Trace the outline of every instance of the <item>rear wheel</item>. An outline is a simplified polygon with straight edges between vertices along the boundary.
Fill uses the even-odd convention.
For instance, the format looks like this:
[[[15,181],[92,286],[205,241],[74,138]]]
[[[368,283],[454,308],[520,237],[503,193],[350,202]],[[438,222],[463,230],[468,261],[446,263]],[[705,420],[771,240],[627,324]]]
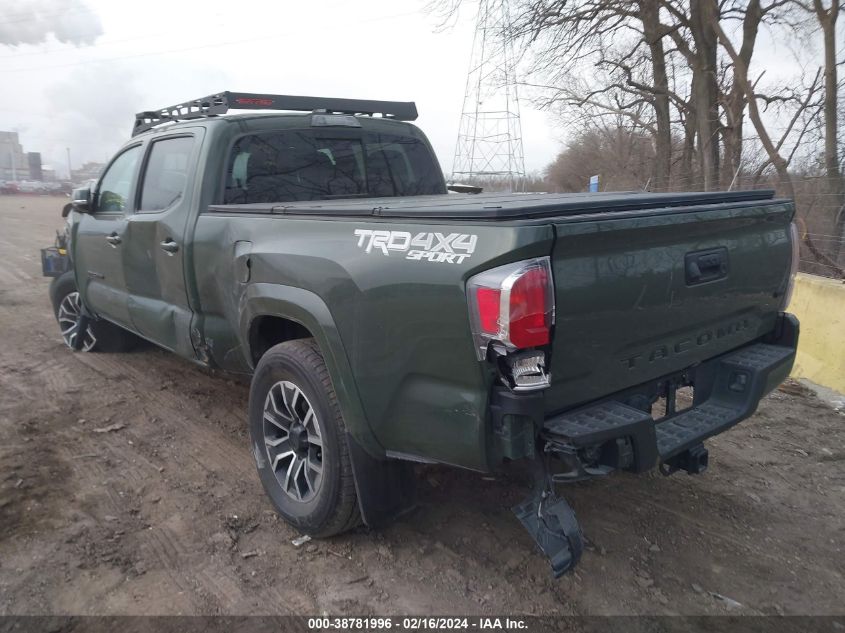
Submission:
[[[50,290],[51,300],[64,342],[72,349],[76,349],[77,338],[78,334],[76,327],[82,312],[82,303],[72,271],[68,271],[53,281]],[[121,352],[130,350],[137,344],[138,340],[134,335],[117,326],[105,321],[91,321],[84,334],[81,351]]]
[[[326,537],[352,529],[361,522],[342,416],[326,366],[316,342],[312,338],[283,342],[268,350],[259,362],[251,385],[249,409],[250,434],[258,473],[265,490],[276,509],[286,521],[304,533],[317,537]]]

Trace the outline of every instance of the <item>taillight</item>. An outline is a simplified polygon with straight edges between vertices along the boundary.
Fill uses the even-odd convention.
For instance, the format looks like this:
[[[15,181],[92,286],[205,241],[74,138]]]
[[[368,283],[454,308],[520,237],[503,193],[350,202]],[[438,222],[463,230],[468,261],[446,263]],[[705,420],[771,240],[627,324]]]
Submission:
[[[536,267],[528,270],[519,276],[512,285],[509,298],[509,339],[516,348],[523,348],[547,345],[550,341],[550,333],[552,313],[549,299],[553,296],[550,290],[551,276],[545,267]]]
[[[479,273],[468,280],[467,289],[474,339],[479,360],[486,359],[489,344],[499,345],[505,352],[549,345],[554,318],[554,296],[550,261],[548,256],[510,264]]]
[[[800,255],[800,242],[797,224],[793,221],[790,226],[791,255],[792,261],[786,288],[783,294],[780,307],[780,311],[787,311],[793,293],[795,278],[798,270]]]
[[[481,333],[489,335],[497,335],[499,331],[499,320],[501,291],[497,289],[478,287],[475,291],[479,322]]]

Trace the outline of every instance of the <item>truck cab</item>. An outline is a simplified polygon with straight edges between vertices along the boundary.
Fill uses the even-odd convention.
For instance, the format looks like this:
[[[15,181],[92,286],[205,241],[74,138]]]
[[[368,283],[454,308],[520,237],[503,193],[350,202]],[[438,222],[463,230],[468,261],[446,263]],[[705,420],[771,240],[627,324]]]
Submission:
[[[85,274],[78,279],[81,298],[91,310],[107,316],[109,321],[162,347],[206,365],[214,360],[191,336],[193,316],[201,312],[201,296],[191,292],[190,271],[185,269],[193,250],[191,240],[199,212],[211,204],[248,204],[446,194],[446,185],[430,144],[420,130],[408,122],[319,112],[304,114],[241,114],[170,123],[162,128],[138,125],[134,136],[110,160],[95,188],[82,197],[90,198],[87,213],[80,214],[74,227],[72,256]],[[250,371],[247,364],[218,359],[223,367],[231,371]]]

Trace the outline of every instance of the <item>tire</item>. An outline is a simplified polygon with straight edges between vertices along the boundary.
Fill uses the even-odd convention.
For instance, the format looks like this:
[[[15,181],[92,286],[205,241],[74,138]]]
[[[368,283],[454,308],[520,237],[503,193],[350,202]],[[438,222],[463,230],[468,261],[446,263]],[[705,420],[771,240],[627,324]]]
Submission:
[[[129,351],[137,345],[138,339],[132,334],[115,325],[103,320],[91,321],[86,333],[86,339],[83,344],[82,351],[89,352],[95,351],[112,353]],[[78,312],[80,306],[79,295],[74,276],[73,271],[69,271],[54,279],[50,287],[50,296],[55,316],[60,326],[65,344],[72,348],[70,338],[64,334],[65,329],[71,322],[74,317],[71,307],[74,303]]]
[[[322,355],[316,342],[310,338],[284,342],[269,349],[259,361],[251,384],[249,404],[249,424],[253,453],[261,482],[275,509],[290,524],[300,531],[313,537],[327,537],[347,531],[359,525],[361,520],[342,414]]]

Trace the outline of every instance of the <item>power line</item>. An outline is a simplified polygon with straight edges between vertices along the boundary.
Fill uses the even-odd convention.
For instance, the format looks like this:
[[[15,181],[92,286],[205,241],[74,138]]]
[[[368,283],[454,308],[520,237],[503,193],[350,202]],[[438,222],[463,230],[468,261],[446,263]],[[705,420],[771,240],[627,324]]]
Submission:
[[[291,35],[295,32],[277,32],[270,35],[256,37],[252,36],[242,39],[198,45],[187,47],[170,49],[101,59],[85,60],[63,64],[48,65],[25,68],[0,69],[0,73],[31,72],[79,66],[83,66],[156,56],[172,53],[208,49],[275,39],[287,35]],[[359,20],[354,24],[362,24],[405,17],[419,13],[416,11],[386,16],[378,16],[369,19]]]
[[[99,40],[95,43],[87,46],[89,50],[98,48],[101,46],[156,38],[175,33],[177,31],[166,31],[161,33],[149,34],[128,38],[112,40]],[[14,59],[22,57],[26,57],[41,56],[68,52],[68,45],[47,50],[22,53],[13,53],[8,55],[0,56],[0,61],[8,59]],[[80,37],[97,37],[98,34],[91,33],[89,34],[79,34]]]
[[[277,34],[264,38],[248,38],[239,40],[172,49],[101,59],[85,60],[63,64],[42,66],[26,68],[4,69],[0,69],[0,73],[31,72],[71,67],[92,65],[161,55],[178,52],[185,52],[210,48],[214,48],[251,42],[278,38],[281,34]]]

